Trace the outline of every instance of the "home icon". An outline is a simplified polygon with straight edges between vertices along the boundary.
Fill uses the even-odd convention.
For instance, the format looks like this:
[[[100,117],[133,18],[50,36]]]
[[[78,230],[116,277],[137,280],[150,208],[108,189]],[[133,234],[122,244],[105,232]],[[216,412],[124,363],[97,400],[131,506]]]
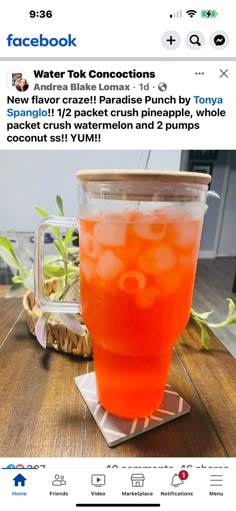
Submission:
[[[26,479],[22,474],[18,474],[14,479],[13,477],[14,485],[17,486],[25,486],[25,483]]]
[[[144,482],[145,478],[143,474],[132,474],[131,476],[132,486],[135,487],[142,487],[144,486]]]

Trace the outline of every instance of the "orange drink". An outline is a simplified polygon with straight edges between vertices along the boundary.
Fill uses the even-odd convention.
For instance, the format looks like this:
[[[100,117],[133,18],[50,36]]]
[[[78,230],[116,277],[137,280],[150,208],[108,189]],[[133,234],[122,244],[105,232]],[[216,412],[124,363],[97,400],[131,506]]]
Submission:
[[[43,262],[43,234],[50,225],[74,228],[77,221],[79,226],[80,254],[81,300],[83,318],[93,338],[94,364],[98,397],[101,404],[111,414],[126,418],[141,418],[151,414],[160,407],[163,397],[174,343],[187,325],[190,312],[198,253],[208,187],[212,176],[206,174],[180,171],[138,170],[81,170],[77,172],[79,205],[77,218],[48,217],[40,223],[36,237],[35,292],[37,304],[43,311],[78,315],[78,303],[73,302],[47,300],[44,295]]]
[[[189,212],[183,212],[173,206],[162,210],[158,209],[145,213],[126,210],[121,213],[110,213],[79,219],[80,245],[81,295],[83,317],[93,337],[94,361],[99,400],[103,407],[114,415],[130,418],[137,418],[149,415],[158,408],[162,401],[174,343],[187,324],[189,317],[203,217],[197,218]]]

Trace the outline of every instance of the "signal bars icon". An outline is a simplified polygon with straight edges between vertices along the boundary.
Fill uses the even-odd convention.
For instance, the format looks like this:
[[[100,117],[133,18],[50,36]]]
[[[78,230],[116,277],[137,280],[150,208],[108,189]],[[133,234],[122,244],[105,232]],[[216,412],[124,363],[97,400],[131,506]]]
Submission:
[[[182,18],[182,10],[180,10],[172,14],[170,14],[170,18]]]

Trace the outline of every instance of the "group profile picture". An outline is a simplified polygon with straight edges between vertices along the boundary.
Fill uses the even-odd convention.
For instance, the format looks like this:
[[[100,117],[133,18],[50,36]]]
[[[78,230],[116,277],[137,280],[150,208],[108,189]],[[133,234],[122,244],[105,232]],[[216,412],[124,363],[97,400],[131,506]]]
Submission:
[[[12,73],[11,80],[11,84],[16,90],[20,92],[24,92],[28,90],[29,86],[29,83],[25,76],[24,77],[22,73]]]

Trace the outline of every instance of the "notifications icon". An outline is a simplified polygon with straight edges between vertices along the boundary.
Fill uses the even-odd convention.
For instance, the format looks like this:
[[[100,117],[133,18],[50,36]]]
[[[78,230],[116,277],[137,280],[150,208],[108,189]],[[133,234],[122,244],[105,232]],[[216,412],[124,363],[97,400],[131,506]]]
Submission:
[[[182,484],[184,483],[184,481],[188,479],[189,475],[187,471],[186,470],[182,470],[178,473],[179,474],[175,473],[172,478],[171,485],[177,487]]]
[[[172,478],[171,485],[177,487],[178,487],[178,486],[183,484],[183,480],[181,479],[177,473],[176,472]]]

